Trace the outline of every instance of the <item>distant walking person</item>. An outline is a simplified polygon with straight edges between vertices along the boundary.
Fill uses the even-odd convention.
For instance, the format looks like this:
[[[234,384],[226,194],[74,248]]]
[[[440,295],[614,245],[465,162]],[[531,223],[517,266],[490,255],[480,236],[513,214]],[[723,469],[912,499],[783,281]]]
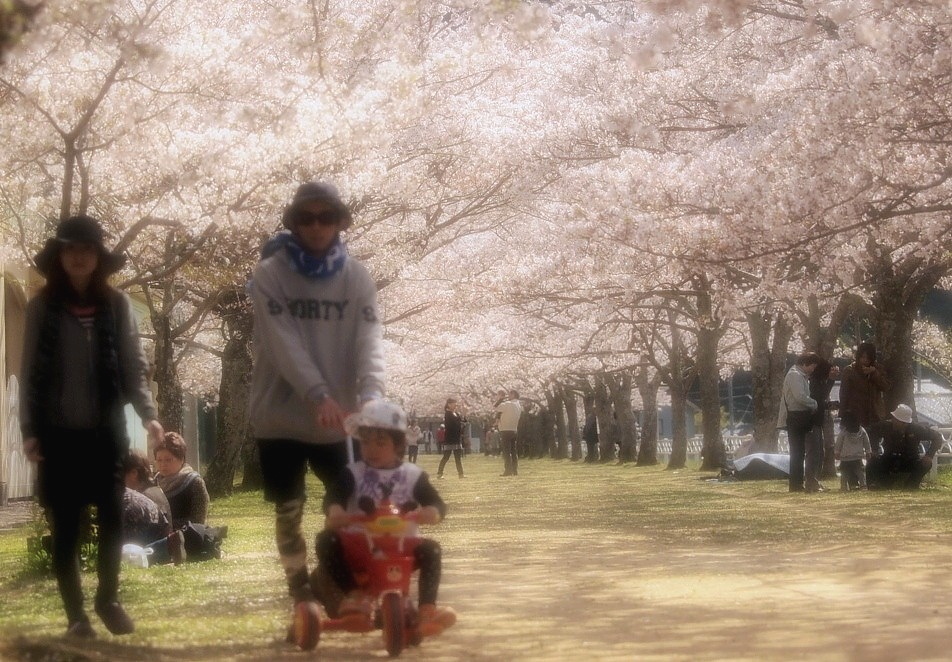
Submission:
[[[407,452],[407,458],[409,462],[416,463],[418,455],[419,443],[423,435],[421,429],[415,420],[411,420],[408,428],[406,432]]]
[[[459,404],[455,398],[449,398],[445,404],[443,429],[444,439],[442,444],[443,456],[438,467],[437,478],[443,478],[444,469],[451,455],[454,457],[459,478],[465,478],[461,458],[463,446],[463,427],[466,422],[464,415],[457,411]]]
[[[817,471],[813,464],[819,456],[819,451],[806,452],[807,436],[814,424],[814,414],[818,405],[809,395],[809,378],[822,359],[815,353],[800,354],[786,375],[782,388],[782,396],[778,416],[777,427],[787,429],[790,460],[789,479],[789,491],[794,492],[804,491],[805,456],[811,460],[806,469],[806,476],[815,476]],[[818,491],[818,486],[807,484],[807,491]],[[813,444],[823,442],[814,436],[809,438]]]
[[[886,411],[883,394],[889,385],[886,375],[876,363],[877,353],[873,343],[863,342],[857,348],[854,362],[842,371],[840,391],[839,392],[840,412],[848,411],[855,414],[861,426],[867,429],[873,424],[886,418]]]
[[[25,456],[38,464],[38,490],[40,503],[45,507],[52,534],[52,565],[68,621],[67,635],[86,639],[96,636],[83,607],[78,548],[81,516],[88,505],[96,505],[98,530],[97,589],[93,607],[112,634],[133,633],[135,625],[118,600],[122,538],[122,502],[125,489],[124,463],[129,450],[124,405],[131,403],[147,429],[150,446],[160,442],[164,433],[149,387],[149,366],[142,349],[129,297],[109,285],[107,278],[121,268],[125,258],[106,249],[99,221],[87,216],[73,216],[61,222],[34,262],[48,282],[27,306],[23,365],[24,400],[20,412]]]
[[[518,391],[511,390],[507,393],[500,390],[496,408],[497,423],[504,462],[504,472],[501,476],[518,476],[517,429],[522,412]]]

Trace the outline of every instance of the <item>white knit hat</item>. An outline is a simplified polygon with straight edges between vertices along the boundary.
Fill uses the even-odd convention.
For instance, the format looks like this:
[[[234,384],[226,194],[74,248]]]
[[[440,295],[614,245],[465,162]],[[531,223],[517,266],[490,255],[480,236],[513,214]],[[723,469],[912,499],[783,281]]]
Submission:
[[[345,431],[351,436],[360,439],[358,432],[360,427],[368,427],[391,430],[405,433],[407,429],[407,416],[400,405],[380,399],[375,399],[365,403],[359,412],[349,415],[344,422]]]

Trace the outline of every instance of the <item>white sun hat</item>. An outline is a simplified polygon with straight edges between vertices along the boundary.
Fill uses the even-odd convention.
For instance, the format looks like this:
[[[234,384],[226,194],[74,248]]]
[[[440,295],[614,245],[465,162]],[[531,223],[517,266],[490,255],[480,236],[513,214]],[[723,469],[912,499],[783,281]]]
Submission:
[[[407,429],[407,418],[403,409],[398,404],[380,399],[367,401],[359,411],[350,415],[344,421],[344,429],[350,436],[360,439],[358,432],[360,427],[370,427],[397,431],[405,433]]]
[[[891,414],[896,419],[904,423],[912,423],[912,410],[907,404],[899,404]]]

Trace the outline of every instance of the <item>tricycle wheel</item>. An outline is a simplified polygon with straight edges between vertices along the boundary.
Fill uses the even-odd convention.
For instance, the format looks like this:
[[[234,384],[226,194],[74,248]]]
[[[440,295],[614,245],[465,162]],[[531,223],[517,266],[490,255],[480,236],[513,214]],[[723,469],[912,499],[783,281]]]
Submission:
[[[404,609],[402,596],[397,591],[384,594],[381,603],[383,637],[386,649],[391,657],[399,656],[405,645]]]

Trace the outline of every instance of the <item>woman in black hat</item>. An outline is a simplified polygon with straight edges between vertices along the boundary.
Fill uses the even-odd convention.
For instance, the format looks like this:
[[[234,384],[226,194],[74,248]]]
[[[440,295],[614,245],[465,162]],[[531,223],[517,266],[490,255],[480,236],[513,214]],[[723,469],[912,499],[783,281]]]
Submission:
[[[38,492],[51,526],[53,567],[69,623],[67,634],[83,638],[95,635],[84,609],[78,562],[79,526],[83,510],[89,505],[97,506],[98,540],[96,612],[111,633],[124,634],[134,631],[134,624],[118,600],[118,579],[121,556],[121,505],[124,488],[123,462],[129,447],[123,406],[130,402],[144,422],[153,446],[164,436],[149,387],[148,368],[128,297],[109,285],[107,278],[124,264],[123,257],[106,249],[100,224],[89,216],[74,216],[62,221],[35,259],[37,269],[47,278],[46,286],[28,303],[23,362],[24,403],[20,418],[27,458],[38,463]]]

